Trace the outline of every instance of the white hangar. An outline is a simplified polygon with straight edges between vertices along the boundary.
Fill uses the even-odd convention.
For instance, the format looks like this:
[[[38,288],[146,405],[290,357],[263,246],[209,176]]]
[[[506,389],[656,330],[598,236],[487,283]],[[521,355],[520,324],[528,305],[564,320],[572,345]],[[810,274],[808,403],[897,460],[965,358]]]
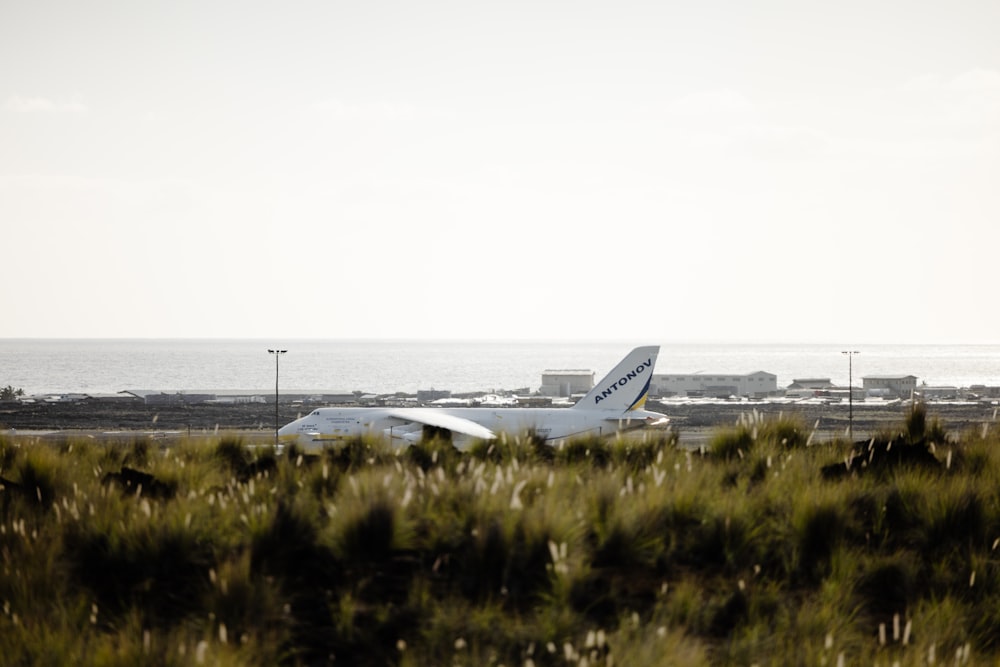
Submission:
[[[740,375],[715,373],[673,374],[653,374],[651,385],[651,393],[660,396],[722,397],[737,396],[762,397],[775,394],[777,390],[777,375],[762,371]]]

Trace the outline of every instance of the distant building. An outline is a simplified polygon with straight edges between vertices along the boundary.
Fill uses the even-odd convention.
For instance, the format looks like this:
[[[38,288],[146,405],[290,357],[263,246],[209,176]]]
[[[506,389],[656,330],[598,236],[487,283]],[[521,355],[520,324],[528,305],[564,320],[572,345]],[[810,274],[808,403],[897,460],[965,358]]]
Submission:
[[[545,370],[542,375],[542,385],[539,391],[542,396],[559,397],[567,397],[577,394],[585,394],[593,388],[595,375],[593,371],[585,370]]]
[[[258,393],[254,394],[239,392],[229,392],[225,393],[216,394],[213,403],[240,405],[245,404],[261,404],[269,402],[264,395]]]
[[[451,390],[439,390],[431,389],[429,390],[418,390],[416,396],[418,402],[427,403],[451,398],[452,394]]]
[[[866,394],[877,396],[891,396],[903,398],[910,398],[917,386],[917,376],[906,375],[904,376],[867,376],[862,378],[864,391],[865,389]]]
[[[713,373],[675,374],[653,374],[651,384],[651,393],[659,396],[724,397],[735,396],[762,397],[777,393],[777,376],[763,371],[741,375]]]
[[[548,396],[517,396],[516,401],[518,407],[550,407],[553,403],[552,397]]]
[[[793,379],[792,383],[788,386],[788,390],[826,390],[835,388],[830,378],[804,378],[800,379]]]
[[[305,396],[301,399],[303,403],[314,404],[339,405],[347,405],[359,403],[361,398],[360,394],[348,391],[326,391],[328,392],[314,393]]]
[[[276,396],[273,392],[231,390],[182,392],[151,390],[126,390],[118,393],[124,399],[141,401],[148,405],[173,406],[200,404],[274,404]],[[319,391],[290,389],[281,391],[277,397],[281,404],[295,403],[312,404],[356,404],[361,396],[360,392],[336,391]]]
[[[119,392],[117,393],[97,393],[87,394],[86,400],[102,403],[119,403],[123,404],[136,403],[142,403],[141,399],[127,392]]]
[[[829,378],[801,378],[799,379],[793,379],[792,383],[787,387],[785,392],[786,396],[794,398],[794,397],[805,398],[821,395],[828,395],[835,387]]]
[[[960,397],[960,390],[954,386],[931,386],[923,385],[916,392],[919,397],[925,399],[948,400],[954,400]]]
[[[215,394],[186,393],[176,392],[167,393],[162,391],[144,390],[130,390],[122,393],[134,396],[142,400],[147,405],[161,406],[184,405],[209,402],[215,400]]]

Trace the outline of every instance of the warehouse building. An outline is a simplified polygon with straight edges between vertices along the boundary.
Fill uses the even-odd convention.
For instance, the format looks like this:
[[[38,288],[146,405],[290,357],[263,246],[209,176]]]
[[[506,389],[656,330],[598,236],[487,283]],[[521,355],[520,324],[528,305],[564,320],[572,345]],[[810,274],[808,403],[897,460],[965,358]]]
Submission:
[[[740,375],[715,373],[673,374],[653,374],[651,384],[651,391],[653,395],[665,397],[676,396],[725,398],[730,396],[763,397],[777,393],[777,375],[762,371]]]
[[[863,377],[863,387],[867,395],[876,396],[892,396],[902,398],[910,398],[917,386],[917,377],[912,375],[896,376],[883,375],[885,376],[869,376]]]
[[[553,397],[568,397],[578,394],[585,394],[593,388],[595,381],[595,372],[588,370],[545,370],[542,375],[542,385],[539,390],[539,395]]]

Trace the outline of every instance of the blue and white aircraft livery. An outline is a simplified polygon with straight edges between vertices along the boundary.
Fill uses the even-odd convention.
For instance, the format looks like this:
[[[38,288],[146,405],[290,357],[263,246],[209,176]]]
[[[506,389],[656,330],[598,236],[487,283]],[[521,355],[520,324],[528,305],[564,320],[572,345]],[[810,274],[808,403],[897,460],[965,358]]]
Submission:
[[[646,427],[663,428],[670,421],[664,414],[644,410],[659,346],[645,346],[634,349],[588,393],[571,408],[319,408],[279,429],[279,439],[283,442],[297,442],[304,446],[315,446],[365,435],[383,435],[394,442],[418,443],[426,433],[446,431],[452,435],[454,444],[461,446],[475,440],[491,440],[501,432],[513,435],[531,432],[549,442],[587,435],[603,436]]]

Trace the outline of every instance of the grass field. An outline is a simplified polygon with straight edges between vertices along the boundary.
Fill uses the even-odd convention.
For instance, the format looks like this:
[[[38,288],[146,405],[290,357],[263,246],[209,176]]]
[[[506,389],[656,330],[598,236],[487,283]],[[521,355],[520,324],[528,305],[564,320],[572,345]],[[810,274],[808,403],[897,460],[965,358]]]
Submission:
[[[676,433],[622,441],[579,440],[553,448],[527,438],[480,444],[464,453],[438,441],[400,451],[368,439],[316,453],[249,448],[234,438],[192,439],[167,448],[142,440],[124,444],[82,439],[51,444],[0,438],[0,655],[5,665],[318,665],[713,665],[996,664],[1000,657],[1000,433],[994,427],[954,434],[919,405],[906,420],[868,443],[819,442],[796,420],[755,416],[716,432],[704,453],[677,448]]]

